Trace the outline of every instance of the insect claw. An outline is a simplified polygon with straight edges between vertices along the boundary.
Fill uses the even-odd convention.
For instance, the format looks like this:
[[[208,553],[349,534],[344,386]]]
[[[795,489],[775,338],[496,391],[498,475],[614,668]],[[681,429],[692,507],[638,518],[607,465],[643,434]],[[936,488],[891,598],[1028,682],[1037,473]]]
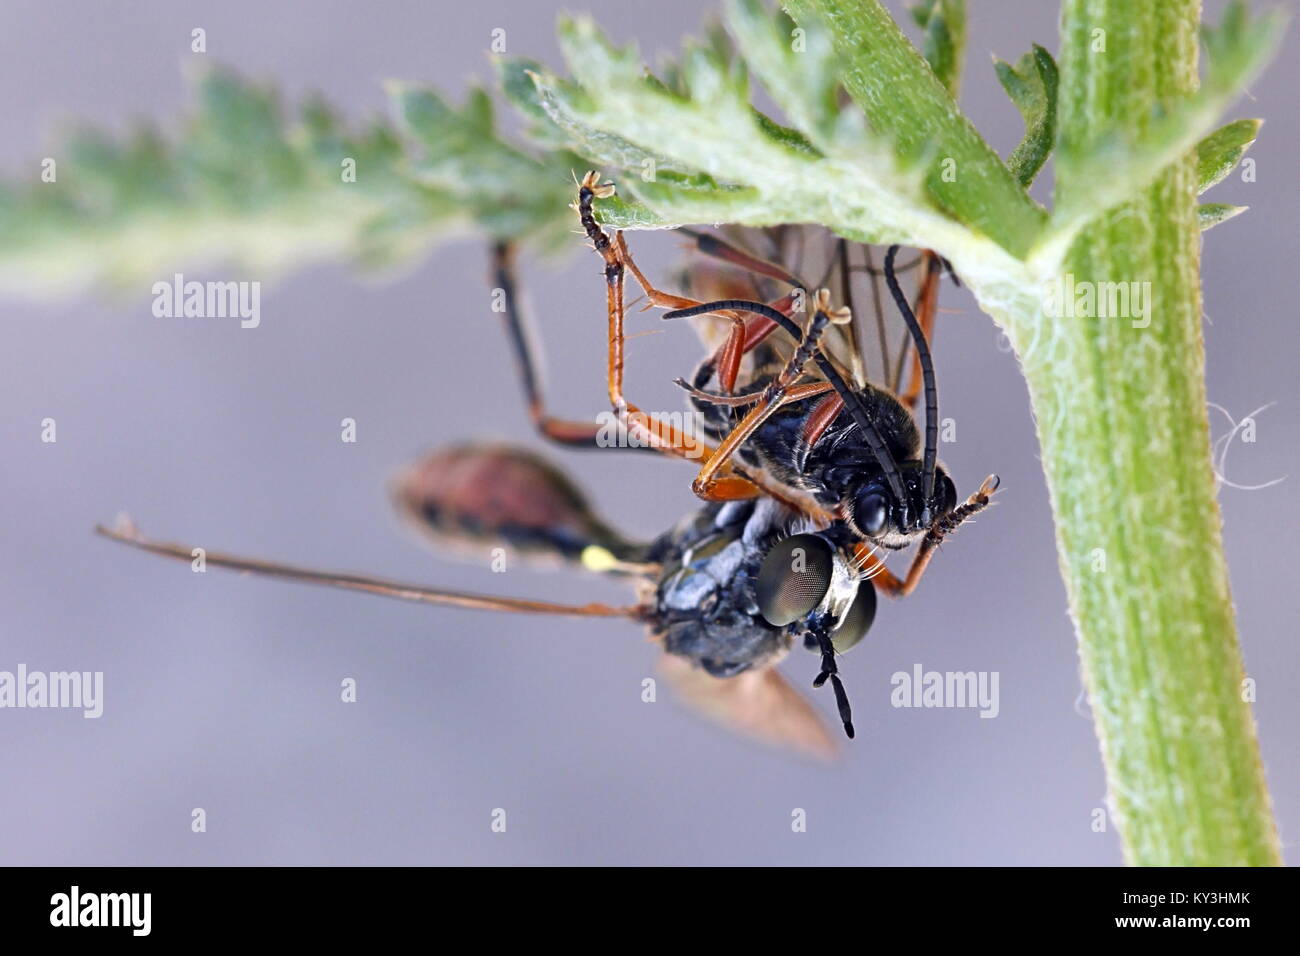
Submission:
[[[589,189],[596,198],[608,198],[615,195],[616,189],[615,184],[611,182],[601,183],[599,173],[594,170],[589,170],[579,184],[580,189]]]

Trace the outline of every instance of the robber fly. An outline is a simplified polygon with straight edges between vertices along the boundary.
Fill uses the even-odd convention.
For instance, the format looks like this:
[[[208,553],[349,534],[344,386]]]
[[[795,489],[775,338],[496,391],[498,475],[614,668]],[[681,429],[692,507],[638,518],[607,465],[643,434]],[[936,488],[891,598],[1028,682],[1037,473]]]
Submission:
[[[960,505],[952,481],[936,460],[937,391],[927,337],[934,316],[942,259],[922,253],[923,277],[915,311],[899,287],[893,247],[880,273],[868,262],[855,270],[872,275],[885,381],[890,373],[876,279],[883,274],[908,329],[914,353],[909,388],[899,389],[905,356],[900,352],[890,388],[868,384],[860,328],[851,304],[853,271],[846,242],[835,243],[826,278],[836,272],[843,301],[836,308],[825,280],[814,291],[780,261],[792,236],[807,240],[804,229],[745,230],[733,242],[717,234],[683,230],[703,259],[685,282],[694,298],[660,291],[636,267],[621,231],[610,236],[596,219],[594,200],[612,195],[615,188],[590,172],[579,184],[575,206],[584,232],[604,261],[608,325],[608,394],[621,430],[642,440],[618,445],[691,460],[701,457],[698,441],[631,404],[623,393],[625,278],[631,273],[649,304],[669,310],[665,318],[713,317],[697,326],[711,351],[689,380],[679,379],[710,440],[693,487],[704,506],[651,542],[632,542],[595,514],[577,485],[536,453],[503,445],[467,444],[436,451],[401,473],[393,489],[397,510],[445,551],[500,544],[520,554],[619,576],[635,584],[637,601],[629,606],[576,605],[428,589],[364,576],[320,571],[206,551],[207,564],[443,606],[511,612],[633,619],[646,625],[665,651],[659,666],[689,704],[749,735],[823,756],[834,752],[833,740],[809,703],[773,668],[797,641],[822,657],[814,687],[831,682],[845,733],[853,737],[852,714],[835,658],[861,641],[875,621],[878,587],[893,595],[910,594],[938,544],[957,526],[988,505],[996,476]],[[606,448],[603,425],[550,416],[517,295],[513,245],[501,242],[492,248],[493,281],[505,292],[505,322],[531,418],[541,436],[569,448]],[[145,539],[128,521],[99,533],[150,552],[190,561],[193,548]],[[919,546],[908,574],[900,580],[887,569],[880,555],[915,543]],[[911,411],[923,389],[927,406],[924,447]],[[771,245],[772,259],[745,247],[746,241]],[[810,314],[802,328],[793,317]]]

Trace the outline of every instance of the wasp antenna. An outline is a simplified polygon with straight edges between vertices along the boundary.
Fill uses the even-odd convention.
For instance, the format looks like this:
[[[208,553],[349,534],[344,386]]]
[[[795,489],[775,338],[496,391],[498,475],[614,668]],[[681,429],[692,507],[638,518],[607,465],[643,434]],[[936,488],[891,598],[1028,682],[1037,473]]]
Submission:
[[[923,464],[923,507],[927,518],[933,493],[937,455],[938,423],[938,404],[937,387],[931,354],[923,332],[898,282],[894,264],[900,246],[892,245],[886,252],[884,268],[887,285],[908,327],[921,363],[926,401],[926,437]]]

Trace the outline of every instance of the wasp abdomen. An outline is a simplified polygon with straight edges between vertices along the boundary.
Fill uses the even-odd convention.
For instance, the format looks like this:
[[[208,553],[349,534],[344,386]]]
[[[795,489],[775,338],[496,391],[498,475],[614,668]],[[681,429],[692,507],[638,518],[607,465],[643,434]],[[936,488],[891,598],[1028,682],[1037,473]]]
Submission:
[[[580,561],[595,570],[617,570],[616,564],[634,559],[639,550],[598,518],[585,497],[563,472],[536,454],[517,447],[492,444],[464,444],[434,451],[399,474],[392,493],[399,511],[443,546],[478,549],[499,544],[525,556]]]

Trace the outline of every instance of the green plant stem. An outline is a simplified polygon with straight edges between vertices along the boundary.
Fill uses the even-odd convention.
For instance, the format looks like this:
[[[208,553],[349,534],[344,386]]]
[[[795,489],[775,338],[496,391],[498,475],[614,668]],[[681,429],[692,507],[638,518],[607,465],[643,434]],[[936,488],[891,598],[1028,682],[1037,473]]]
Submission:
[[[1071,245],[1063,270],[1077,282],[1130,281],[1151,282],[1150,327],[1124,319],[1046,318],[1035,340],[1026,328],[1012,334],[1024,358],[1056,520],[1059,556],[1078,637],[1085,679],[1109,779],[1112,812],[1130,863],[1149,865],[1263,865],[1281,862],[1250,708],[1243,700],[1243,668],[1236,632],[1212,469],[1204,378],[1195,156],[1190,154],[1161,175],[1142,195],[1091,224]],[[1141,127],[1158,103],[1195,90],[1199,0],[1066,0],[1063,10],[1059,117],[1061,137],[1077,144],[1116,122]],[[1063,165],[1057,183],[1058,204],[1089,189],[1091,183],[1072,181]],[[1095,50],[1099,30],[1105,31],[1105,52]]]

